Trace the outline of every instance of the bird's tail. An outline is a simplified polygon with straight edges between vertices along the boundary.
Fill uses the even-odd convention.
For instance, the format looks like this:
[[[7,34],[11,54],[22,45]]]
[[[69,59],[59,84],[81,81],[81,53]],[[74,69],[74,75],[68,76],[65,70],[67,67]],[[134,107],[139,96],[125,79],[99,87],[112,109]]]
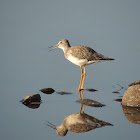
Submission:
[[[108,57],[104,59],[100,59],[103,60],[107,60],[111,61],[112,60],[116,60],[112,58],[108,58]]]
[[[93,58],[96,60],[105,61],[116,60],[112,58],[109,58],[101,54],[96,52],[96,53],[93,54]]]

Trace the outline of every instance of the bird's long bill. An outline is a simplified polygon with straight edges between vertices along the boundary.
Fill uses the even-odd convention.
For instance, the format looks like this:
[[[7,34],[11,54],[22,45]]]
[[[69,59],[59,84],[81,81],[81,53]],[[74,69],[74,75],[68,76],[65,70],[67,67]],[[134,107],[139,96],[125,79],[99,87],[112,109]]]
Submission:
[[[56,130],[56,126],[48,121],[47,121],[46,125]]]
[[[57,44],[55,45],[47,48],[53,48],[48,51],[51,51],[55,49],[58,48],[58,45]],[[56,47],[55,48],[55,46],[56,46]]]

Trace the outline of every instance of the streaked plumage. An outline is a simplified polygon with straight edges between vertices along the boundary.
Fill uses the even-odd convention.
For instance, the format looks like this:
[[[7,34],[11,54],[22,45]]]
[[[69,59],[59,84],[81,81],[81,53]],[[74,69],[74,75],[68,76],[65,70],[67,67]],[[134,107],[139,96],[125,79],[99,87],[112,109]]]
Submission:
[[[59,42],[54,49],[57,48],[58,48],[62,49],[66,58],[67,59],[71,62],[75,64],[76,65],[80,66],[81,70],[81,79],[79,87],[79,91],[83,89],[83,85],[85,76],[86,75],[85,70],[85,66],[88,65],[93,64],[91,63],[96,63],[102,61],[106,61],[113,60],[115,59],[109,58],[101,54],[96,52],[96,51],[89,47],[83,46],[70,46],[70,45],[67,39],[63,39],[59,41]],[[84,72],[83,74],[82,66],[84,66]],[[53,45],[52,47],[54,47]]]

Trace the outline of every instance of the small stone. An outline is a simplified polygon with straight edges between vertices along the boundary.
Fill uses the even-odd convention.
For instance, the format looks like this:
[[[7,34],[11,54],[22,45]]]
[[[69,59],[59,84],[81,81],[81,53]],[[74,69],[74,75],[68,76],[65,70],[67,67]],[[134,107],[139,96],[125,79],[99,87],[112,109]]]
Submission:
[[[115,91],[111,93],[120,94],[120,92],[116,91]]]
[[[118,99],[113,99],[118,102],[122,102],[122,99],[120,98]]]
[[[91,92],[100,91],[100,89],[96,89],[98,90],[94,89],[90,88],[91,89],[86,89],[86,90]]]
[[[46,94],[52,94],[55,90],[51,88],[44,88],[40,90],[42,92]]]
[[[126,91],[124,95],[123,96],[122,101],[122,105],[127,106],[136,107],[140,107],[140,84],[138,84],[136,85],[130,86]]]
[[[20,101],[21,102],[26,105],[33,104],[33,103],[36,104],[41,103],[41,98],[39,94],[35,94],[27,96],[25,98]]]

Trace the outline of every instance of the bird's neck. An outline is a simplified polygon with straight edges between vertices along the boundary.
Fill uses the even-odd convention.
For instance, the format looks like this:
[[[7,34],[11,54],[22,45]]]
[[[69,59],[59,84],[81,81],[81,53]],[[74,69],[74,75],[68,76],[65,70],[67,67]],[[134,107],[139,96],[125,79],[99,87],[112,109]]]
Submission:
[[[60,48],[62,49],[65,54],[66,52],[69,48],[71,46],[67,46]]]

